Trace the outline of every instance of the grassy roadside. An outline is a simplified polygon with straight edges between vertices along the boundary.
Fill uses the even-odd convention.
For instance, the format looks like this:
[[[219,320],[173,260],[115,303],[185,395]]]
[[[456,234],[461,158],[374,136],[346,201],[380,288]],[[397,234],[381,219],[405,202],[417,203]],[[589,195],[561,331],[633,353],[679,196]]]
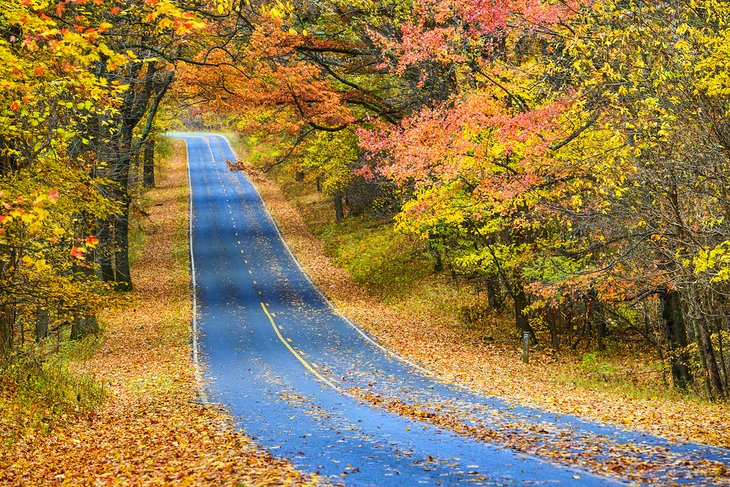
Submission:
[[[356,219],[339,225],[333,225],[330,205],[311,190],[291,183],[291,175],[264,174],[249,165],[247,171],[257,186],[289,245],[307,272],[343,313],[397,352],[424,365],[447,380],[458,381],[487,394],[561,414],[571,414],[649,432],[677,440],[692,440],[730,448],[729,405],[711,403],[665,392],[661,386],[661,375],[648,356],[644,364],[639,361],[627,363],[621,355],[603,354],[555,354],[544,352],[534,354],[529,365],[523,364],[514,345],[504,345],[499,338],[499,316],[492,316],[476,325],[467,324],[460,314],[483,299],[454,286],[447,277],[430,275],[416,251],[404,260],[403,249],[417,249],[389,230],[386,224]],[[399,282],[393,277],[406,260],[412,268],[408,272],[414,278]],[[230,137],[240,157],[245,154],[245,147],[234,137]]]
[[[73,377],[94,377],[94,385],[103,386],[106,398],[95,407],[79,408],[74,416],[59,410],[61,418],[44,431],[30,423],[9,447],[0,451],[0,485],[166,485],[171,483],[187,485],[300,485],[312,483],[284,461],[275,459],[256,447],[250,439],[235,430],[229,415],[213,406],[201,404],[198,397],[199,384],[190,357],[190,331],[191,307],[189,289],[187,186],[186,161],[183,142],[176,142],[174,156],[162,161],[157,188],[147,193],[149,215],[141,224],[145,232],[133,266],[134,290],[126,301],[112,306],[100,317],[105,333],[96,350],[83,354],[73,354],[64,359],[74,371]]]

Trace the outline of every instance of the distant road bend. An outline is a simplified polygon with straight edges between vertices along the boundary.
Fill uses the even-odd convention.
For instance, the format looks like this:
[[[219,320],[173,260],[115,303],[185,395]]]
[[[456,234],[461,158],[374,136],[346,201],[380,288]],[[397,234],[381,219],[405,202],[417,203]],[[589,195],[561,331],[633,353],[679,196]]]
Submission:
[[[650,463],[664,462],[658,473],[674,482],[703,483],[697,472],[687,471],[677,459],[707,459],[730,466],[730,454],[726,450],[693,444],[673,446],[663,439],[505,403],[439,381],[385,350],[370,337],[336,313],[303,273],[286,247],[257,192],[243,173],[230,171],[225,161],[237,159],[227,141],[216,134],[176,133],[187,144],[192,200],[191,238],[196,304],[199,354],[209,399],[229,407],[243,430],[276,456],[287,457],[302,471],[316,472],[336,483],[357,486],[568,484],[583,485],[627,484],[632,477],[630,470],[608,477],[570,466],[561,457],[579,456],[598,442],[605,442],[607,452],[622,445],[639,445],[651,453],[645,460]],[[365,391],[373,397],[398,398],[404,404],[430,405],[436,411],[463,410],[465,424],[501,431],[514,440],[506,447],[497,441],[479,441],[375,405],[352,393],[356,390]],[[540,457],[519,452],[515,445],[524,435],[549,449],[563,448],[556,454]],[[562,444],[555,438],[569,438],[588,441],[588,446]],[[533,426],[515,429],[515,424]]]

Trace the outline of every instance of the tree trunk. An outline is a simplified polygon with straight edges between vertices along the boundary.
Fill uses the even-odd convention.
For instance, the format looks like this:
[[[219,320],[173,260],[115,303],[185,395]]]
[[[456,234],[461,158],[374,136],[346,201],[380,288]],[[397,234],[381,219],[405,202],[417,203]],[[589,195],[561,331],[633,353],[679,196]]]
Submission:
[[[114,248],[114,241],[112,231],[114,219],[114,214],[100,222],[99,237],[99,246],[96,252],[96,261],[99,267],[99,278],[105,282],[114,282],[113,256],[115,251]]]
[[[501,293],[499,280],[495,277],[488,277],[485,282],[485,285],[487,293],[488,303],[491,309],[496,310],[502,310],[504,303],[504,298]]]
[[[559,334],[557,328],[557,323],[553,322],[549,324],[549,328],[551,343],[552,348],[556,350],[560,350],[560,339]]]
[[[143,180],[145,188],[151,188],[155,186],[154,164],[155,142],[154,138],[150,137],[145,145],[143,156]]]
[[[130,168],[133,154],[132,133],[132,127],[122,127],[115,149],[112,176],[116,185],[112,193],[120,206],[120,214],[113,216],[113,246],[114,280],[116,289],[120,291],[128,291],[132,289],[129,259],[129,242],[128,238],[130,202],[129,187],[129,180]]]
[[[100,329],[96,317],[87,315],[77,314],[74,318],[72,325],[70,337],[71,340],[79,340],[87,336],[99,334]]]
[[[434,242],[433,236],[428,239],[428,248],[434,259],[434,263],[433,268],[434,273],[440,273],[444,271],[443,259],[440,251]]]
[[[705,323],[699,323],[700,339],[700,346],[706,361],[705,368],[706,366],[707,379],[711,393],[713,399],[722,398],[726,392],[723,384],[719,367],[717,361],[714,348],[711,341],[710,335],[707,330]]]
[[[537,340],[535,333],[529,322],[527,315],[524,312],[528,305],[528,300],[522,285],[517,285],[514,290],[513,297],[514,301],[515,319],[516,328],[519,333],[529,332],[532,340],[536,342]]]
[[[39,307],[36,314],[35,331],[35,338],[36,342],[39,342],[48,336],[49,331],[50,319],[50,315],[48,309],[41,307]]]
[[[336,221],[341,222],[344,218],[343,193],[338,191],[333,195],[334,202]]]
[[[8,357],[13,347],[13,328],[15,321],[15,311],[9,306],[0,306],[0,358]]]
[[[115,226],[114,231],[116,247],[114,256],[115,274],[115,286],[118,291],[130,291],[132,288],[129,257],[129,243],[128,239],[129,223],[129,200],[124,201],[122,213],[115,218]]]
[[[679,389],[686,390],[692,379],[690,370],[688,365],[689,361],[687,350],[688,344],[686,326],[680,300],[680,294],[676,291],[666,290],[662,290],[659,294],[662,311],[662,318],[664,327],[665,337],[668,345],[671,364],[672,379],[674,383]]]

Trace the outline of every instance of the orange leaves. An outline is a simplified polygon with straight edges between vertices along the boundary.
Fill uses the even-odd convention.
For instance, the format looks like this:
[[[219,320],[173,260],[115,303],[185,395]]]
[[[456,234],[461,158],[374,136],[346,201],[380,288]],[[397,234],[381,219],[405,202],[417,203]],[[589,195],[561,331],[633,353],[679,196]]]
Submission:
[[[69,255],[74,258],[80,260],[84,260],[85,258],[85,249],[78,247],[74,246],[69,252]]]

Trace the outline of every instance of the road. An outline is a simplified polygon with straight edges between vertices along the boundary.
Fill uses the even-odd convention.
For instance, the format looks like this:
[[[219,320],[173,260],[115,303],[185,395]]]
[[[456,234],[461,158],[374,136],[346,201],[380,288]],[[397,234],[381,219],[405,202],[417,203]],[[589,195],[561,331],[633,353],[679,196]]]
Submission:
[[[195,355],[201,362],[207,398],[230,408],[242,430],[275,455],[290,458],[296,467],[346,485],[516,485],[529,484],[608,485],[642,479],[642,463],[653,465],[654,475],[677,482],[708,483],[694,468],[682,467],[682,461],[709,460],[730,466],[729,451],[695,444],[673,445],[663,439],[506,403],[443,382],[381,347],[374,339],[335,312],[295,262],[253,185],[242,172],[230,172],[225,161],[237,159],[224,137],[211,134],[173,134],[187,143],[192,202],[191,237],[196,313]],[[630,468],[615,467],[612,458],[621,459],[627,453],[634,458]],[[433,418],[458,418],[459,427],[451,428]],[[486,432],[482,442],[464,434],[465,430]]]

